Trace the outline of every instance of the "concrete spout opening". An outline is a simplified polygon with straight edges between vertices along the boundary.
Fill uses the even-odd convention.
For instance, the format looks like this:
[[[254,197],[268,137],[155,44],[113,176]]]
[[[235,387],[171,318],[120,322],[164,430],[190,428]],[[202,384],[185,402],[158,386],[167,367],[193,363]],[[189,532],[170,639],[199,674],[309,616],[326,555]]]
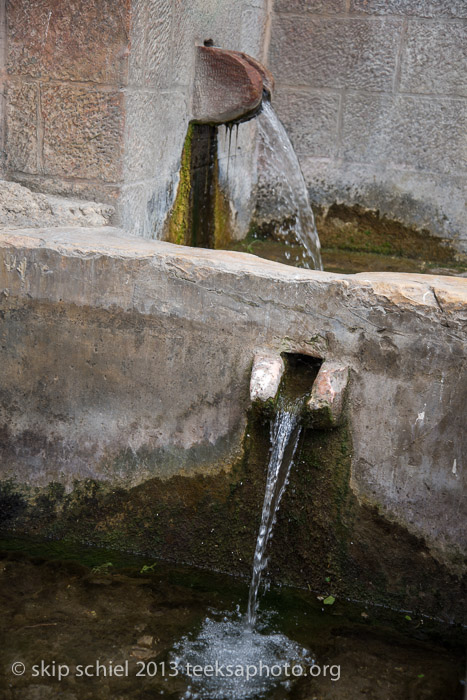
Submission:
[[[349,367],[336,361],[325,361],[322,365],[314,382],[310,397],[306,403],[306,409],[308,421],[311,427],[324,429],[337,427],[342,424],[344,404],[349,382]]]
[[[299,400],[308,402],[322,363],[322,359],[307,355],[296,353],[277,353],[264,351],[257,353],[254,359],[250,383],[250,395],[251,401],[265,404],[278,399],[279,394],[289,402]]]
[[[265,405],[277,402],[279,394],[289,401],[301,400],[303,420],[308,427],[319,429],[328,429],[337,427],[342,424],[345,402],[349,380],[349,366],[334,360],[325,360],[297,353],[277,353],[265,351],[255,354],[250,381],[250,398],[252,402]]]
[[[280,354],[262,352],[255,355],[250,382],[250,398],[252,402],[256,401],[263,402],[274,399],[277,395],[285,367],[284,362]]]

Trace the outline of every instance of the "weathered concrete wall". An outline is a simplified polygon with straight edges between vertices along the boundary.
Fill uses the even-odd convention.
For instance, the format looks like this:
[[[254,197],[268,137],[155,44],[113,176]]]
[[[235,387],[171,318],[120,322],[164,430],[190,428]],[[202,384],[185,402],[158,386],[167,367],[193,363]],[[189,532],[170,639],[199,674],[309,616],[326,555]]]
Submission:
[[[274,105],[287,128],[299,157],[313,202],[324,207],[334,202],[363,205],[404,223],[428,230],[436,235],[453,241],[459,249],[467,251],[465,195],[467,183],[467,104],[466,3],[461,0],[450,2],[421,2],[417,0],[334,0],[327,2],[311,0],[275,0],[270,44],[269,67],[277,79]]]
[[[195,53],[195,46],[208,39],[225,48],[243,50],[261,59],[266,22],[266,0],[199,0],[185,4],[175,0],[126,0],[117,4],[112,0],[75,0],[65,3],[58,0],[10,0],[6,5],[7,26],[6,85],[6,122],[2,119],[6,158],[5,176],[39,191],[102,201],[116,206],[118,220],[133,234],[154,238],[160,235],[165,216],[175,196],[183,144],[191,114]],[[0,13],[0,63],[4,46]]]
[[[463,425],[465,398],[465,308],[467,281],[455,278],[377,273],[347,276],[290,268],[243,254],[185,248],[158,242],[129,239],[116,229],[34,230],[1,234],[0,247],[1,346],[1,477],[34,497],[35,489],[58,482],[81,493],[79,502],[92,505],[92,519],[101,512],[98,502],[78,484],[89,478],[112,489],[112,518],[104,517],[86,536],[123,527],[121,494],[131,488],[137,498],[126,517],[134,547],[144,535],[148,549],[182,559],[200,555],[198,563],[225,566],[215,555],[226,543],[209,534],[211,519],[231,492],[241,499],[243,484],[262,484],[247,465],[239,477],[234,466],[243,455],[253,357],[259,349],[300,352],[348,364],[352,373],[348,411],[350,439],[340,430],[316,433],[314,454],[296,477],[302,490],[296,518],[309,497],[311,513],[318,513],[340,479],[336,504],[341,529],[350,529],[350,517],[342,504],[351,495],[361,512],[353,519],[356,530],[365,522],[362,509],[373,508],[381,525],[363,532],[348,530],[348,547],[360,552],[349,576],[358,576],[378,538],[402,545],[405,536],[422,538],[425,554],[418,549],[417,577],[426,576],[423,560],[443,562],[451,572],[460,572],[465,551],[465,432]],[[187,520],[207,507],[206,521],[195,524],[196,555],[174,542],[174,522],[187,534]],[[177,515],[150,505],[150,493],[173,503],[173,488],[189,510]],[[85,529],[90,514],[74,515],[66,527],[54,525],[49,534],[67,535],[75,527]],[[151,522],[158,512],[157,531],[169,549],[160,550],[149,525],[136,525],[141,507]],[[324,550],[317,555],[324,567],[332,522],[323,514]],[[319,445],[329,448],[328,487],[323,482]],[[251,516],[245,513],[237,524],[235,508],[230,514],[244,535]],[[195,473],[211,474],[214,481],[193,482]],[[313,550],[305,522],[304,555]],[[207,559],[204,536],[215,539]],[[398,585],[404,591],[405,553]],[[238,484],[227,484],[232,468],[238,477]],[[450,595],[461,601],[456,583],[452,583]],[[390,522],[399,529],[391,540]],[[351,460],[350,482],[345,469]]]

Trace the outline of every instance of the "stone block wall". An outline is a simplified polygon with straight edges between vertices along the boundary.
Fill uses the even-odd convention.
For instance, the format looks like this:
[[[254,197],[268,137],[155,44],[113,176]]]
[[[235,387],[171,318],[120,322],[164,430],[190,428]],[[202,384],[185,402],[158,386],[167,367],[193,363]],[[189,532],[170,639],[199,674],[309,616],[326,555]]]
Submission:
[[[275,108],[292,137],[314,204],[326,206],[334,202],[357,203],[452,241],[461,249],[467,250],[465,191],[467,180],[467,146],[465,136],[467,128],[467,6],[464,1],[374,0],[275,0],[270,41],[269,66],[276,79]]]
[[[116,4],[113,0],[74,0],[64,3],[59,0],[40,0],[34,3],[23,0],[8,0],[2,11],[6,13],[6,49],[5,53],[6,91],[5,153],[4,164],[6,176],[37,190],[97,199],[116,204],[123,175],[122,162],[125,105],[123,89],[127,83],[130,18],[130,0]]]
[[[186,3],[175,0],[132,0],[131,46],[129,64],[129,82],[126,92],[127,107],[125,136],[124,179],[121,208],[123,225],[128,230],[145,237],[160,236],[166,214],[173,202],[178,185],[181,155],[190,119],[195,65],[195,47],[208,39],[224,49],[241,50],[260,60],[264,58],[263,50],[267,25],[267,0],[196,0]]]
[[[186,4],[175,0],[69,0],[0,0],[0,63],[4,69],[0,75],[6,96],[4,119],[1,114],[4,176],[42,192],[94,199],[115,205],[117,210],[115,219],[133,234],[151,237],[160,235],[165,217],[175,195],[183,145],[190,117],[196,45],[207,39],[224,48],[243,50],[261,59],[266,25],[266,0],[197,0]]]
[[[449,240],[467,251],[465,196],[467,161],[466,5],[462,0],[423,2],[416,0],[240,0],[195,0],[189,4],[173,0],[70,0],[0,0],[0,118],[4,176],[40,191],[103,201],[117,206],[116,221],[132,234],[158,238],[177,189],[181,154],[190,116],[196,45],[209,38],[222,48],[242,50],[263,61],[269,45],[269,65],[276,79],[275,107],[290,133],[315,204],[326,206],[333,202],[358,203]],[[237,212],[255,183],[247,162],[240,153],[237,177],[235,159],[230,157],[230,189]],[[253,151],[254,127],[241,127],[238,153]],[[221,144],[220,161],[221,177],[225,179],[228,147]],[[240,235],[248,223],[239,221]]]

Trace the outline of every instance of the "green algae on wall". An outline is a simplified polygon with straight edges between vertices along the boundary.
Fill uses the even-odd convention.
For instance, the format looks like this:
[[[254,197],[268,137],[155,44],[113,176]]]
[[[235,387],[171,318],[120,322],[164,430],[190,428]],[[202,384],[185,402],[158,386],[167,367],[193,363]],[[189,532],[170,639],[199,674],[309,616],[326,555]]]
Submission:
[[[219,174],[217,153],[216,153],[213,177],[213,194],[214,204],[213,208],[214,214],[214,249],[225,249],[229,247],[231,239],[230,220],[230,207],[228,197],[222,189],[219,183]]]
[[[378,271],[436,274],[455,276],[464,274],[467,270],[467,256],[459,252],[446,242],[430,234],[426,230],[420,231],[357,206],[350,207],[340,204],[335,204],[325,210],[315,209],[316,223],[320,238],[324,271],[348,274],[363,272]],[[270,222],[266,224],[253,224],[245,238],[239,241],[231,241],[229,249],[255,254],[260,257],[293,266],[300,266],[301,247],[294,241],[275,240],[274,229],[280,222]],[[281,226],[293,226],[293,222],[284,221]]]
[[[183,245],[191,245],[192,230],[191,215],[192,181],[191,172],[192,152],[193,124],[190,124],[186,136],[181,158],[180,175],[179,183],[176,198],[170,216],[166,236],[166,240],[172,243]]]
[[[181,245],[220,249],[228,247],[230,240],[230,209],[228,195],[220,188],[217,149],[217,128],[207,125],[190,124],[188,130],[182,154],[178,190],[169,220],[165,239],[170,242]]]

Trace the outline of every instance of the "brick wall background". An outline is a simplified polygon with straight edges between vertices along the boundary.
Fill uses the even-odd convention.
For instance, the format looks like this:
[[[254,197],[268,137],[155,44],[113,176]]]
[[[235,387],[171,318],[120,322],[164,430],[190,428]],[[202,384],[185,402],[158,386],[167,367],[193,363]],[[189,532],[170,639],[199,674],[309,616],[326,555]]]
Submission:
[[[435,234],[453,241],[467,251],[465,195],[467,183],[467,4],[462,0],[274,0],[268,64],[276,79],[275,108],[289,132],[300,161],[314,203],[325,206],[333,202],[358,203],[410,224],[427,228]]]

